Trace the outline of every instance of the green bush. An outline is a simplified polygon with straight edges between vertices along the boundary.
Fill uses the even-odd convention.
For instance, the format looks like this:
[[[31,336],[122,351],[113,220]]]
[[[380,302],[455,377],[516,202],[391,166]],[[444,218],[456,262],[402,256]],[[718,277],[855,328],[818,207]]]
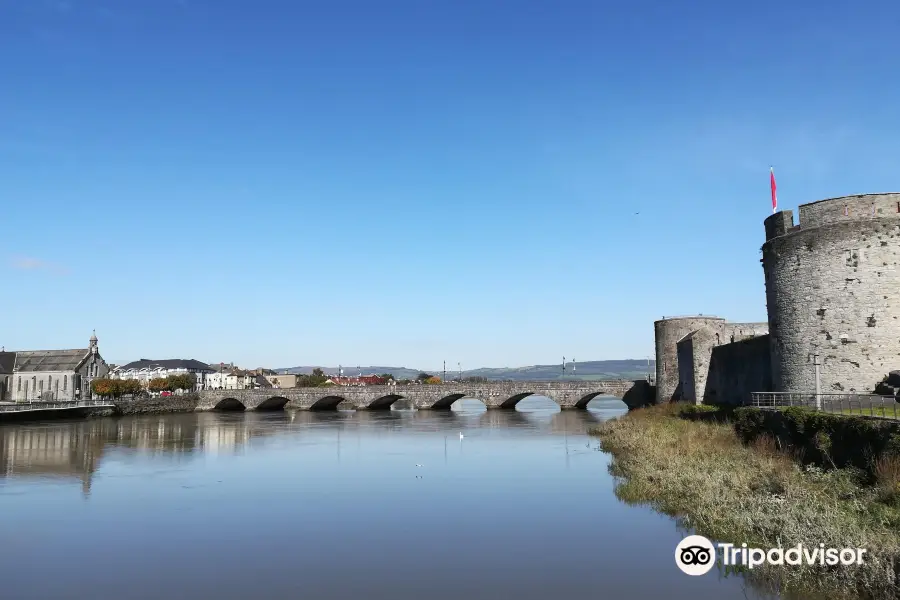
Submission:
[[[714,405],[704,404],[685,404],[681,409],[682,413],[690,414],[691,413],[707,413],[716,412],[720,410],[719,406]]]
[[[733,423],[735,431],[744,443],[750,443],[765,435],[776,437],[782,445],[794,449],[805,461],[824,466],[847,467],[851,466],[859,468],[871,474],[875,461],[883,455],[900,455],[900,424],[891,422],[854,416],[845,416],[818,412],[810,409],[792,407],[780,411],[743,407],[733,411]]]
[[[900,456],[900,434],[893,434],[890,438],[886,446],[885,451],[888,454],[893,455]]]
[[[677,414],[682,418],[694,421],[723,422],[729,420],[733,411],[733,407],[708,404],[684,404],[679,406]]]

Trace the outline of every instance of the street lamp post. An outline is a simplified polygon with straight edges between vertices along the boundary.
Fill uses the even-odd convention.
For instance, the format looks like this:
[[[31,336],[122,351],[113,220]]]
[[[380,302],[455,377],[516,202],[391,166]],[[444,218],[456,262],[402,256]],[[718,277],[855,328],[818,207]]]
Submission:
[[[820,360],[820,356],[817,351],[813,357],[814,364],[815,370],[815,382],[816,404],[816,410],[821,411],[822,409],[821,393],[820,372],[820,368],[821,364]]]

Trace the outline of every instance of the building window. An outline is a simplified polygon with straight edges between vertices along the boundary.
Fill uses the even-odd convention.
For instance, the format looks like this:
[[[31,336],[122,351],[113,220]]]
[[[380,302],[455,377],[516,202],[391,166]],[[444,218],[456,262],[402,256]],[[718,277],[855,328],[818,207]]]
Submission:
[[[22,386],[22,380],[21,376],[18,376],[17,379],[17,392],[21,392]]]
[[[67,389],[67,385],[68,377],[66,374],[63,378],[63,390],[66,391]]]
[[[48,391],[51,387],[52,381],[52,375],[48,375],[48,380],[47,385]]]
[[[32,381],[32,390],[36,390],[37,389],[36,376],[33,376]]]
[[[39,390],[42,394],[43,392],[44,386],[44,382],[42,379],[39,383]]]

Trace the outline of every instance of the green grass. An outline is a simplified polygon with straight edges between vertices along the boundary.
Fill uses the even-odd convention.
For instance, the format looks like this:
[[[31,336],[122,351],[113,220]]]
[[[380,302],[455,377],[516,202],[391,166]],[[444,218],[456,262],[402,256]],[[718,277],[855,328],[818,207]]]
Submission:
[[[802,467],[794,457],[780,450],[772,437],[762,437],[749,446],[742,444],[730,424],[679,418],[680,407],[668,405],[634,411],[621,418],[604,423],[595,431],[604,449],[613,455],[610,472],[619,478],[615,494],[625,502],[648,505],[678,518],[680,522],[698,533],[717,540],[760,547],[817,546],[868,548],[868,562],[853,567],[799,566],[766,566],[755,568],[751,574],[754,581],[769,588],[808,593],[814,597],[855,598],[897,598],[900,591],[900,458],[893,456],[880,458],[877,485],[864,485],[859,470]]]
[[[860,416],[871,416],[883,418],[896,419],[900,418],[900,404],[896,407],[851,408],[843,409],[836,413],[837,414]]]
[[[900,404],[899,402],[895,412],[895,407],[850,408],[846,408],[838,410],[823,410],[822,414],[829,414],[853,416],[869,416],[892,419],[900,419]],[[787,406],[774,407],[774,409],[783,411],[792,408]],[[806,407],[805,410],[815,411],[814,407]]]

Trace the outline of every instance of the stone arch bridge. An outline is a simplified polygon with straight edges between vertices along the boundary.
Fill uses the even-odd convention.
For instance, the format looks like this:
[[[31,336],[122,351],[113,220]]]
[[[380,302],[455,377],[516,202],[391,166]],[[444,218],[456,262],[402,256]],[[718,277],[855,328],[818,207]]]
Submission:
[[[341,386],[306,388],[235,390],[206,390],[201,392],[197,410],[229,409],[236,410],[280,410],[286,407],[304,410],[335,410],[341,402],[358,410],[388,410],[397,400],[406,399],[417,409],[449,409],[453,402],[462,398],[480,399],[488,409],[513,409],[520,400],[531,395],[546,396],[564,409],[585,408],[590,400],[598,396],[612,396],[623,399],[629,407],[644,405],[651,397],[653,389],[646,380],[605,380],[570,382],[502,382],[475,384],[445,382],[441,384],[425,385]]]

